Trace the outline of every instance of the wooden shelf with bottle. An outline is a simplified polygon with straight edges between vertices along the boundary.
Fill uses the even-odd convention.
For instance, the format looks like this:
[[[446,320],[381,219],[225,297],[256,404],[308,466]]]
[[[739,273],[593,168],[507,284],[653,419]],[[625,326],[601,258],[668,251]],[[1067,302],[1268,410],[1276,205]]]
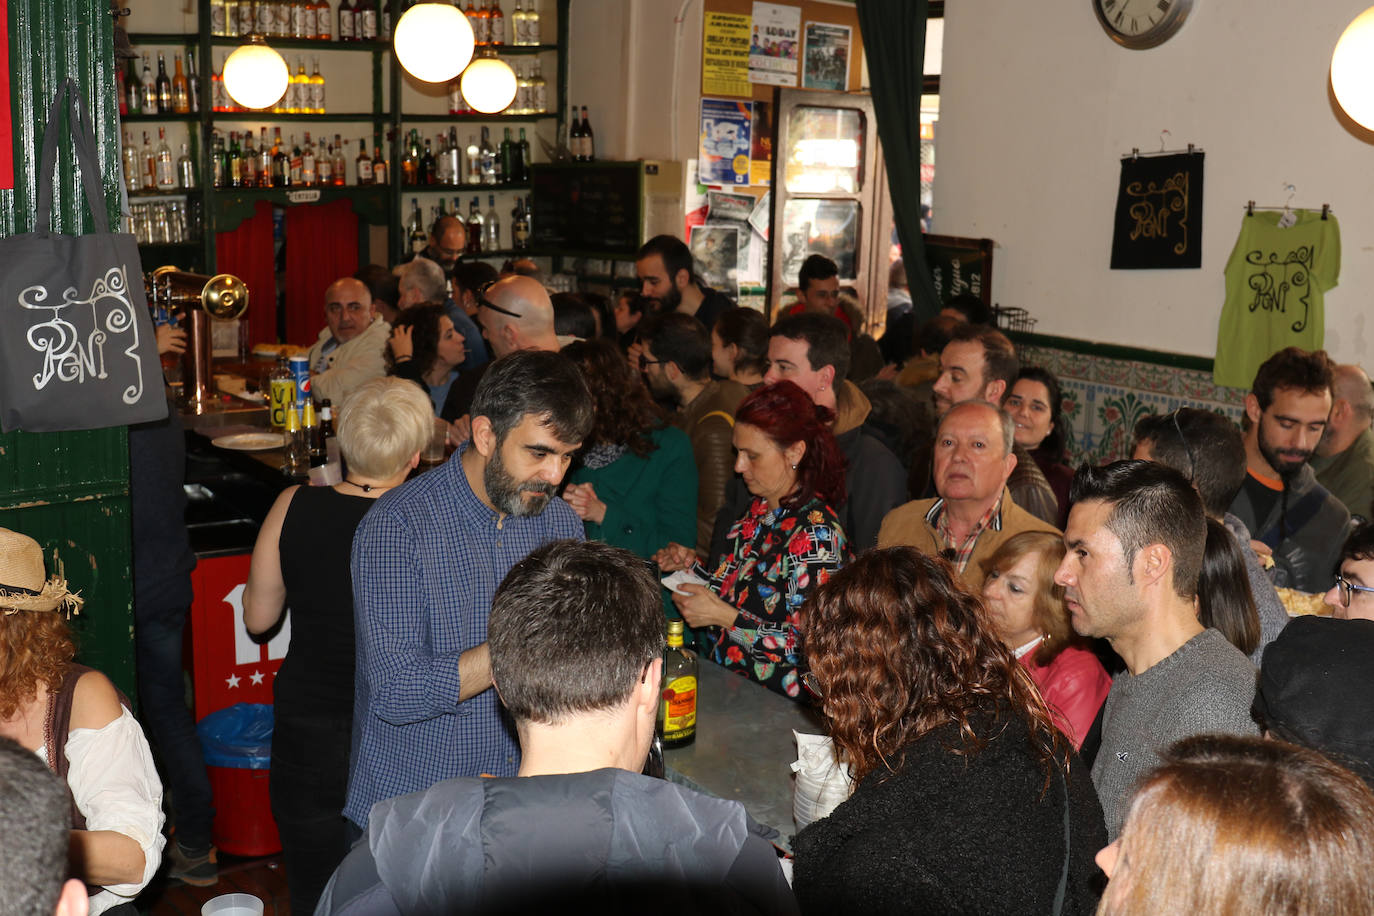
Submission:
[[[263,111],[231,112],[213,112],[206,121],[211,124],[223,124],[249,122],[270,124],[274,122],[357,123],[369,123],[387,119],[386,115],[378,116],[371,113],[327,113],[323,114],[289,113],[275,113],[265,110]]]
[[[356,41],[322,40],[265,36],[264,41],[269,47],[280,49],[326,51],[355,51],[376,53],[388,51],[392,48],[390,40]],[[242,36],[210,36],[209,41],[210,47],[239,47],[247,40]]]
[[[507,183],[489,184],[481,183],[414,185],[403,185],[400,191],[404,194],[440,193],[440,194],[488,192],[492,193],[526,191],[532,189],[529,182],[511,182]]]
[[[444,122],[467,123],[532,123],[544,120],[555,119],[559,117],[556,113],[547,112],[534,114],[483,114],[479,113],[469,114],[402,114],[402,123],[429,123]]]
[[[138,114],[125,114],[119,116],[121,123],[154,122],[168,123],[173,122],[198,123],[200,119],[199,114],[181,113],[140,113]]]

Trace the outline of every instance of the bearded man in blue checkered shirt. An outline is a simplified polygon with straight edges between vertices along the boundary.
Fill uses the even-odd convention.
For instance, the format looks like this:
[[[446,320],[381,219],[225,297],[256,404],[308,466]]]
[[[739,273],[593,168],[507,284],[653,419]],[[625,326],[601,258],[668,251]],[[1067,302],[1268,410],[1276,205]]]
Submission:
[[[519,745],[492,686],[486,627],[496,588],[511,567],[550,540],[583,537],[583,524],[563,500],[553,498],[573,456],[592,427],[593,401],[574,363],[557,353],[519,350],[493,363],[474,394],[471,438],[443,465],[378,498],[357,529],[352,551],[357,657],[350,779],[344,816],[365,831],[371,806],[379,800],[423,790],[446,778],[483,775],[514,776],[519,765]],[[506,295],[502,307],[519,306]]]

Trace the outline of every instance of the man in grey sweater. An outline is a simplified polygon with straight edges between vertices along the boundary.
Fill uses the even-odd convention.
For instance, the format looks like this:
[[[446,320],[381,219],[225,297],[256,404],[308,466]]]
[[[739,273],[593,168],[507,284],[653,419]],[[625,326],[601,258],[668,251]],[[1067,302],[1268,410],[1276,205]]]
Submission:
[[[1065,535],[1066,554],[1054,578],[1063,587],[1074,630],[1081,635],[1107,639],[1128,668],[1115,678],[1102,712],[1102,739],[1092,772],[1111,840],[1119,835],[1136,781],[1160,763],[1159,751],[1184,736],[1210,732],[1256,734],[1249,710],[1255,687],[1255,669],[1218,631],[1200,626],[1194,604],[1207,532],[1201,497],[1180,472],[1161,464],[1131,459],[1096,468],[1084,466],[1076,474],[1070,493],[1072,507]]]

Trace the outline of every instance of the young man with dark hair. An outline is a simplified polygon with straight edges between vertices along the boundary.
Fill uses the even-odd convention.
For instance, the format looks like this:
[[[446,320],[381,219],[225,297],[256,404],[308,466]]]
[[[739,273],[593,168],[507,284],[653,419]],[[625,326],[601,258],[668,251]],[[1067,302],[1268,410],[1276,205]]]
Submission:
[[[798,284],[797,301],[782,312],[784,318],[805,314],[815,314],[835,317],[844,322],[848,331],[852,334],[853,329],[849,316],[839,303],[840,284],[838,266],[831,259],[819,254],[811,254],[804,261],[798,271]]]
[[[349,853],[327,887],[317,912],[334,914],[586,912],[609,913],[796,913],[796,905],[773,850],[740,805],[640,774],[652,740],[660,700],[663,642],[659,584],[640,560],[625,550],[594,542],[559,541],[543,546],[512,567],[494,595],[489,622],[490,672],[520,741],[521,761],[514,778],[456,778],[424,791],[379,802],[373,809],[367,837]]]
[[[733,476],[734,452],[732,440],[735,410],[749,391],[734,380],[711,380],[712,351],[710,335],[695,319],[680,313],[668,313],[649,322],[641,334],[641,367],[654,397],[672,401],[679,407],[673,422],[687,433],[691,441],[698,474],[698,537],[695,549],[703,555],[709,551],[715,516],[725,502],[726,488]]]
[[[1260,551],[1272,551],[1275,583],[1310,593],[1324,591],[1336,564],[1339,539],[1351,519],[1345,507],[1318,483],[1309,462],[1325,430],[1332,405],[1333,363],[1325,352],[1290,347],[1277,352],[1261,365],[1244,405],[1249,424],[1244,435],[1248,473],[1230,509],[1250,530]]]
[[[670,235],[661,235],[651,238],[638,250],[636,262],[636,274],[639,281],[641,297],[654,303],[654,311],[658,313],[677,311],[695,317],[709,332],[720,313],[736,305],[729,297],[704,285],[695,274],[690,249],[679,239]]]
[[[357,649],[353,750],[345,817],[364,828],[372,805],[383,798],[420,790],[450,776],[513,775],[520,752],[502,722],[497,699],[492,693],[486,622],[496,585],[513,564],[549,540],[583,537],[583,523],[555,492],[593,422],[593,403],[578,369],[559,353],[522,349],[492,363],[478,387],[472,405],[471,437],[444,466],[407,482],[379,501],[358,526],[351,557]]]
[[[1250,658],[1258,666],[1265,648],[1286,625],[1289,618],[1251,543],[1250,533],[1242,521],[1227,511],[1246,475],[1245,449],[1241,432],[1229,419],[1211,411],[1193,408],[1180,408],[1171,414],[1143,416],[1135,425],[1132,458],[1152,460],[1173,468],[1188,477],[1199,493],[1207,515],[1223,523],[1235,539],[1246,564],[1247,575],[1260,623],[1260,641]]]
[[[0,856],[0,911],[15,916],[84,916],[90,909],[86,886],[77,878],[70,878],[69,851],[71,832],[71,803],[66,785],[33,753],[9,738],[0,737],[0,837],[4,837],[4,849]]]
[[[1135,782],[1160,762],[1159,751],[1178,739],[1202,732],[1256,733],[1248,712],[1256,683],[1254,667],[1220,632],[1200,626],[1195,604],[1206,539],[1205,512],[1198,492],[1181,473],[1160,463],[1130,460],[1095,468],[1084,464],[1076,473],[1071,490],[1072,507],[1064,537],[1067,550],[1053,580],[1063,587],[1073,629],[1080,635],[1107,639],[1128,669],[1115,677],[1101,714],[1101,743],[1091,770],[1111,840],[1119,835]]]
[[[1332,617],[1339,619],[1360,619],[1374,621],[1374,523],[1365,522],[1356,526],[1345,541],[1340,553],[1340,563],[1336,581],[1324,596],[1325,603],[1332,608]]]

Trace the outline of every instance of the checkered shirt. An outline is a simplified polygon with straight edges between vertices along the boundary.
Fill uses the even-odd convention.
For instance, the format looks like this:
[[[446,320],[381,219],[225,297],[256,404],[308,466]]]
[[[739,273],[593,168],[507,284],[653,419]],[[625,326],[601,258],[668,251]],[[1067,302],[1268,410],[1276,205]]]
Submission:
[[[986,530],[1001,531],[1001,497],[999,497],[979,520],[961,544],[955,546],[953,535],[949,526],[947,513],[943,512],[945,499],[938,499],[925,516],[926,522],[934,526],[941,541],[947,549],[953,550],[953,558],[958,572],[963,573],[973,553],[980,535]]]

